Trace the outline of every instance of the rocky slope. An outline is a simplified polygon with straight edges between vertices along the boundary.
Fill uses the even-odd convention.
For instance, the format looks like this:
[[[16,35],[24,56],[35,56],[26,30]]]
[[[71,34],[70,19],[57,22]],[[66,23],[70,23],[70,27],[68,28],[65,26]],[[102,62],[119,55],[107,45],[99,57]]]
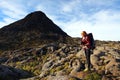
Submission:
[[[0,79],[7,79],[5,78],[9,79],[5,76],[7,76],[12,80],[19,80],[17,79],[24,80],[67,80],[110,80],[119,80],[120,78],[120,43],[118,42],[109,42],[111,43],[101,42],[99,40],[99,43],[104,43],[102,44],[97,46],[94,52],[91,56],[91,60],[93,67],[92,66],[92,71],[88,72],[85,72],[83,71],[86,65],[86,62],[84,54],[79,46],[75,45],[64,44],[62,43],[57,44],[55,43],[51,43],[46,45],[40,46],[33,48],[24,48],[12,51],[6,51],[2,53],[1,52],[0,61],[2,69],[0,75],[4,75],[2,74],[4,73],[5,77],[4,76],[1,78],[0,76]],[[6,70],[8,70],[7,73],[8,74],[5,74]],[[2,66],[6,66],[7,67],[2,67]],[[22,76],[21,74],[22,71]],[[23,72],[24,70],[24,74]]]
[[[0,30],[0,47],[2,51],[0,53],[0,80],[120,80],[120,42],[108,41],[97,41],[96,39],[96,48],[91,56],[92,70],[90,71],[85,72],[83,71],[86,65],[86,59],[84,55],[84,53],[80,46],[80,38],[72,38],[69,36],[64,32],[50,20],[46,17],[44,13],[37,11],[39,12],[32,13],[27,16],[23,19],[4,27]],[[12,35],[14,36],[9,36]]]

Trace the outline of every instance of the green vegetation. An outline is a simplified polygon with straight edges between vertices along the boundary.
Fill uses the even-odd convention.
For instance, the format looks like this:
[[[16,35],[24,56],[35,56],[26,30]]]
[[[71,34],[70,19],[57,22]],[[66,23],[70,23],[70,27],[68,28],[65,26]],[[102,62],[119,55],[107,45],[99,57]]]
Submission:
[[[73,78],[68,79],[71,80],[78,80],[78,79],[71,77]]]
[[[84,80],[101,80],[101,76],[95,72],[91,73],[90,74],[86,76]]]

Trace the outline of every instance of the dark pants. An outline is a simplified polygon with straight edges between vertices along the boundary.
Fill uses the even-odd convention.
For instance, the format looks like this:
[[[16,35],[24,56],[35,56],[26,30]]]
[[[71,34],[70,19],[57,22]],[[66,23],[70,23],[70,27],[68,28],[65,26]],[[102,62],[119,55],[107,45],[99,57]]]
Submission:
[[[90,69],[91,65],[90,57],[91,53],[90,49],[85,49],[85,53],[87,64],[87,68]]]

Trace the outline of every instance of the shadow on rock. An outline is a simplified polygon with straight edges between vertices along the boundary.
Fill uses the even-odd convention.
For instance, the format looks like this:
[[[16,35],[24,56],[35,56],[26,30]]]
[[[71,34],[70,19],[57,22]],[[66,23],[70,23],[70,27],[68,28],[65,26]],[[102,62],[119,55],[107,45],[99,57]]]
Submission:
[[[34,75],[32,73],[22,70],[8,66],[2,65],[0,65],[0,80],[18,80],[24,78],[32,77]]]

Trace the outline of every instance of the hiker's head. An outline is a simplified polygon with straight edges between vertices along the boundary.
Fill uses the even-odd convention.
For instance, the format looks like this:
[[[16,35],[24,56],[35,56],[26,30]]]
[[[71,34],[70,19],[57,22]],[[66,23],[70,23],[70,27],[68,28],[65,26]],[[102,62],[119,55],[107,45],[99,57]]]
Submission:
[[[81,36],[83,37],[87,35],[86,31],[82,31]]]

